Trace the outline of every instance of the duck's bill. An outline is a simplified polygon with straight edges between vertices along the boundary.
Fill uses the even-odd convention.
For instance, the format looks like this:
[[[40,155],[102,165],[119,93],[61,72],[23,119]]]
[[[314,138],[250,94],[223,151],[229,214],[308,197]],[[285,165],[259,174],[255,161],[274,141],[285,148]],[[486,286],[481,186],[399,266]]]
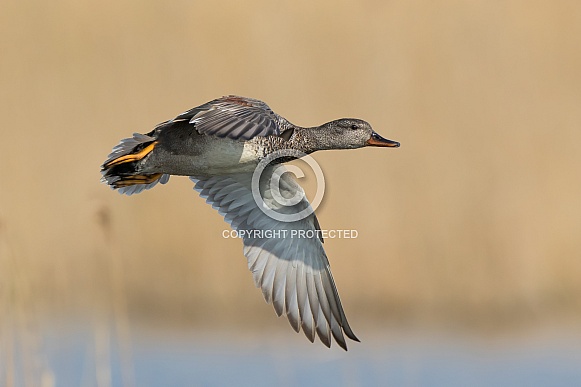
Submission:
[[[398,142],[383,138],[378,134],[374,132],[373,132],[370,138],[366,143],[367,146],[389,147],[399,147],[400,143]]]

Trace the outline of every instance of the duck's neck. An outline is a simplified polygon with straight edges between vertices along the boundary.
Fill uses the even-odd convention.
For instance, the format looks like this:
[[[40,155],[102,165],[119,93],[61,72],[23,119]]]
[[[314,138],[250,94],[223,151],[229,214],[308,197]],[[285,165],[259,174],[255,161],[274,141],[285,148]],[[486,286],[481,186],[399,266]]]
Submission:
[[[288,142],[289,142],[290,148],[298,150],[308,154],[312,153],[318,150],[330,149],[325,142],[326,135],[325,137],[318,127],[310,127],[306,128],[294,126],[294,131]]]

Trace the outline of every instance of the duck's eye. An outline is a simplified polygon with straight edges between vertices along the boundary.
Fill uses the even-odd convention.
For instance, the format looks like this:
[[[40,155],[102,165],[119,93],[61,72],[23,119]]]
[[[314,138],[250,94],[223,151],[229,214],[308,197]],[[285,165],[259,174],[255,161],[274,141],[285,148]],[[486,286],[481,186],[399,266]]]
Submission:
[[[354,124],[352,124],[351,127],[351,129],[356,130],[354,129],[358,129],[358,126]]]

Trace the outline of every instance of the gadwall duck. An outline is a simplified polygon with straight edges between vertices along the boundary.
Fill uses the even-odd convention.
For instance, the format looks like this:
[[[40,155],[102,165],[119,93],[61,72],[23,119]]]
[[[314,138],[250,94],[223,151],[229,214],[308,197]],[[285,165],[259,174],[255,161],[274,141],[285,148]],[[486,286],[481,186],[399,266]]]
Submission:
[[[331,344],[331,335],[342,349],[348,350],[344,336],[359,342],[351,329],[344,313],[323,246],[319,223],[302,189],[290,175],[279,169],[282,163],[320,150],[361,148],[366,146],[399,147],[400,143],[383,138],[375,132],[367,122],[357,119],[340,119],[315,127],[304,128],[291,123],[271,110],[268,105],[259,100],[237,96],[225,96],[196,107],[160,124],[147,134],[135,134],[115,147],[101,167],[103,181],[122,194],[131,195],[153,187],[158,183],[167,184],[170,175],[187,175],[195,184],[194,189],[221,214],[242,239],[249,268],[252,272],[256,286],[260,287],[267,302],[272,303],[278,316],[285,314],[296,333],[301,329],[312,343],[317,335],[328,348]],[[290,198],[287,203],[281,203],[280,196]],[[283,152],[282,156],[270,159],[277,152]],[[279,186],[280,192],[277,198],[274,186]],[[259,167],[261,171],[260,177],[255,175]],[[291,200],[299,193],[298,200]]]

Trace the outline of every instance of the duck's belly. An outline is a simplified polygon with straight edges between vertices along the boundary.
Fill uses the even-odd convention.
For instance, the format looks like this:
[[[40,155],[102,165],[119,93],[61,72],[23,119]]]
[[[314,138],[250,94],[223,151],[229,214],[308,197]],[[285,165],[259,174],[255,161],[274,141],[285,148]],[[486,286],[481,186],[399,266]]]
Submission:
[[[188,138],[177,144],[173,143],[169,145],[164,143],[163,138],[144,162],[143,167],[143,173],[162,173],[191,176],[251,172],[255,169],[263,154],[257,144],[251,141],[242,142],[225,138],[220,138],[209,136],[196,136],[192,138]]]

